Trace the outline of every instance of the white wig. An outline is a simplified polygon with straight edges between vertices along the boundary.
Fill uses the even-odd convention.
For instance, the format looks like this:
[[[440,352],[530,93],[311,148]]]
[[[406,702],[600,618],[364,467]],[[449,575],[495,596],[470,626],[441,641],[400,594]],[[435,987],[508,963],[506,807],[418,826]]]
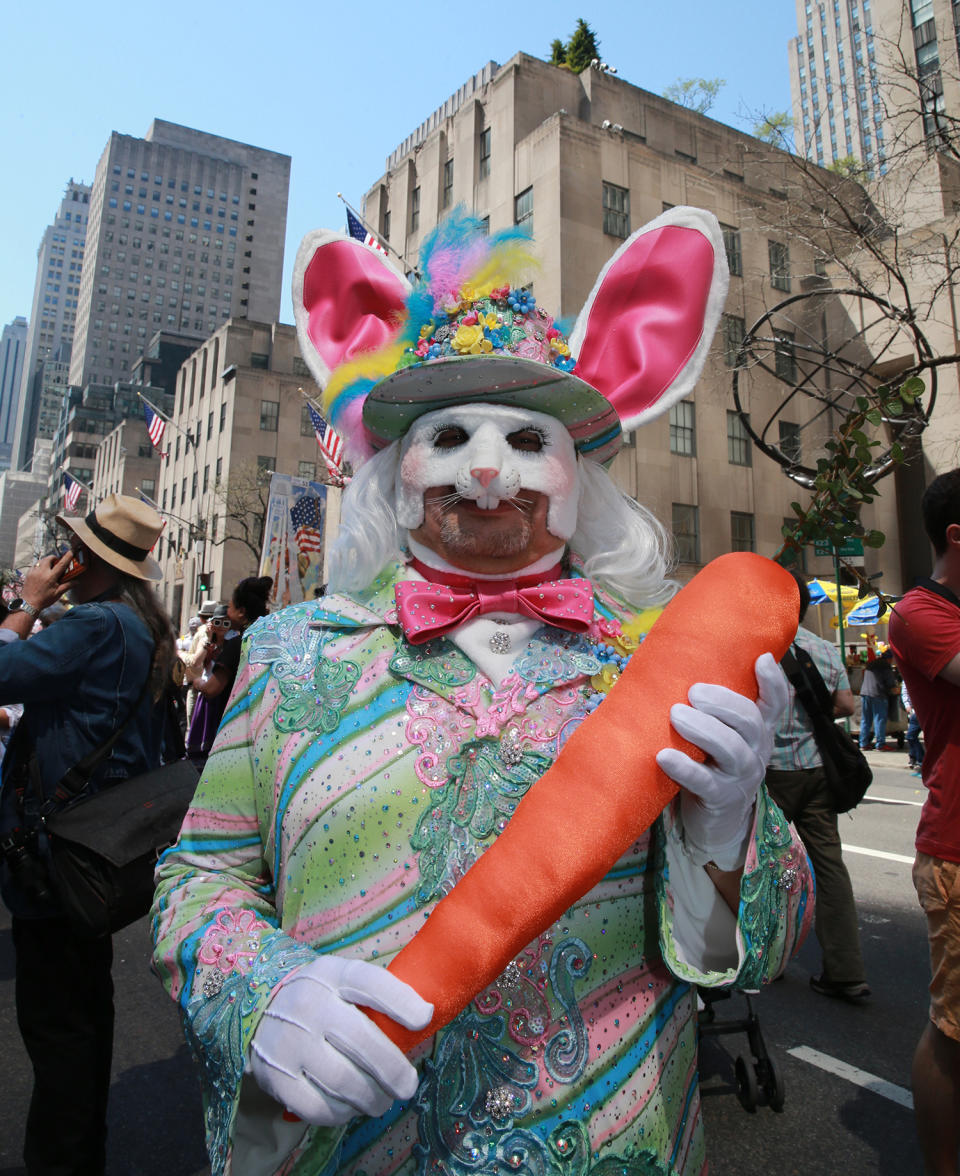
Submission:
[[[602,466],[588,459],[579,458],[581,493],[576,530],[569,543],[570,549],[583,560],[585,573],[637,609],[667,601],[678,588],[669,578],[671,537],[651,513],[620,491]],[[394,441],[362,465],[344,493],[339,531],[330,553],[329,592],[357,590],[368,587],[387,563],[401,557],[407,533],[398,526],[395,509],[395,489],[399,460],[400,444]]]

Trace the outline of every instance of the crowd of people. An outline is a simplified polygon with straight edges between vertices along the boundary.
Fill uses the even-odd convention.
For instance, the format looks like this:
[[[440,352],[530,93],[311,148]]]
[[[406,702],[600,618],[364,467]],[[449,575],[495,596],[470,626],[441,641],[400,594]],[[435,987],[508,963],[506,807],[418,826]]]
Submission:
[[[668,537],[654,516],[618,491],[606,470],[627,431],[664,412],[695,385],[723,304],[727,271],[722,233],[711,214],[680,207],[635,233],[608,263],[569,336],[536,302],[520,281],[529,257],[523,238],[456,215],[429,236],[413,288],[367,245],[324,231],[308,235],[296,260],[294,286],[300,344],[357,471],[345,495],[325,596],[268,612],[269,578],[243,579],[223,604],[208,602],[178,641],[154,591],[159,514],[135,499],[110,494],[84,518],[62,517],[70,545],[32,567],[0,628],[0,740],[6,739],[0,806],[3,898],[13,917],[19,1023],[35,1076],[23,1151],[29,1176],[103,1174],[113,1023],[110,937],[82,938],[65,913],[44,821],[64,803],[63,782],[79,758],[116,736],[86,790],[106,789],[181,755],[201,772],[177,842],[159,859],[152,921],[153,969],[178,1008],[204,1084],[204,1120],[213,1176],[548,1170],[570,1155],[583,1171],[692,1176],[707,1166],[698,1077],[697,989],[757,989],[779,977],[813,925],[823,956],[814,991],[851,1004],[869,1000],[853,894],[810,715],[770,651],[744,665],[750,697],[718,681],[695,682],[685,698],[664,699],[664,743],[636,771],[637,808],[665,782],[669,790],[604,878],[579,847],[588,830],[566,816],[561,780],[575,738],[593,739],[595,772],[576,781],[598,830],[612,838],[604,785],[617,768],[610,691],[674,594]],[[951,888],[960,860],[956,774],[960,623],[960,470],[928,488],[922,514],[938,559],[932,576],[898,603],[889,640],[917,726],[908,740],[932,796],[922,815],[914,879],[930,926],[931,1020],[916,1053],[914,1091],[926,1172],[957,1172],[960,1076],[960,944]],[[820,678],[833,718],[853,714],[851,683],[834,647],[803,628],[807,586],[778,571],[790,655]],[[879,698],[891,697],[882,655],[865,695],[861,743],[883,746]],[[540,882],[525,877],[534,843],[503,837],[519,807],[534,814]],[[499,863],[480,902],[464,882],[483,861]],[[505,903],[504,886],[523,888],[523,912]],[[35,623],[64,599],[71,604],[51,626]]]

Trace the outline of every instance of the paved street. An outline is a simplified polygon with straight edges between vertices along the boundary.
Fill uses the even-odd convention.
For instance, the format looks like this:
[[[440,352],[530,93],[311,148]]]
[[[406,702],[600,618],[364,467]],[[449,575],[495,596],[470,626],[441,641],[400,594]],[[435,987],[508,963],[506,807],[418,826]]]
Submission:
[[[734,1058],[748,1049],[745,1035],[706,1039],[701,1054],[711,1176],[835,1176],[910,1176],[920,1170],[909,1103],[909,1067],[914,1045],[925,1023],[928,970],[924,925],[910,881],[914,831],[922,798],[921,782],[906,771],[906,752],[870,753],[876,776],[867,799],[852,818],[841,817],[841,832],[859,906],[864,950],[874,998],[867,1007],[854,1007],[817,995],[808,988],[808,977],[820,971],[819,951],[812,935],[783,980],[764,991],[755,1002],[768,1049],[785,1078],[786,1100],[782,1115],[763,1107],[748,1115],[732,1093]],[[175,1014],[149,971],[145,921],[116,938],[117,1034],[110,1120],[110,1176],[201,1176],[205,1171],[197,1084]],[[0,912],[0,1056],[4,1061],[3,1097],[0,1101],[0,1176],[22,1176],[19,1147],[30,1079],[13,1012],[13,966],[8,917]],[[745,1016],[745,1000],[737,997],[718,1006],[718,1020]]]

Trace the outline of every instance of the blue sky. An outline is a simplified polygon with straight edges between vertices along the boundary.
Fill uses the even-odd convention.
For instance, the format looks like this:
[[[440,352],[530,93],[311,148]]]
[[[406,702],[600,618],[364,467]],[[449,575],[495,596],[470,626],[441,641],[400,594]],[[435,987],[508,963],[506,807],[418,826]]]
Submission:
[[[748,130],[755,114],[790,108],[787,43],[796,32],[794,0],[746,0],[724,4],[702,0],[652,4],[642,0],[554,0],[550,3],[414,4],[299,2],[202,4],[171,0],[148,4],[101,0],[88,7],[51,0],[47,3],[21,5],[6,26],[4,68],[0,76],[0,148],[6,182],[0,186],[0,325],[29,312],[36,269],[36,249],[70,177],[89,183],[111,130],[142,137],[154,116],[292,155],[292,168],[281,319],[292,322],[288,280],[298,242],[311,228],[344,224],[338,190],[354,203],[383,172],[386,157],[412,130],[489,59],[504,63],[518,50],[545,58],[554,37],[566,40],[582,15],[599,37],[602,57],[631,83],[657,93],[682,76],[726,79],[710,116]]]

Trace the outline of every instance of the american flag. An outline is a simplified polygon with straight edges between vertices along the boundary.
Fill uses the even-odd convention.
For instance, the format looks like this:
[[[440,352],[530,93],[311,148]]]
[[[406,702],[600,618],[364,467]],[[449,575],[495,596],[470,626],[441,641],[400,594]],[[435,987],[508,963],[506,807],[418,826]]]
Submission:
[[[323,503],[318,497],[311,495],[303,495],[290,510],[291,521],[295,529],[296,544],[300,553],[323,551]]]
[[[358,240],[380,252],[386,253],[386,251],[374,234],[369,231],[366,227],[351,210],[346,208],[348,232],[351,237]]]
[[[154,411],[145,403],[143,409],[146,424],[150,441],[161,457],[167,457],[168,453],[162,452],[160,445],[165,432],[166,422],[159,414]]]
[[[72,477],[71,474],[64,472],[64,481],[65,501],[67,509],[71,511],[76,511],[81,492],[84,488],[81,482]]]
[[[308,401],[308,409],[318,445],[331,476],[342,483],[343,477],[343,471],[342,467],[344,451],[344,444],[341,436],[316,410]]]

